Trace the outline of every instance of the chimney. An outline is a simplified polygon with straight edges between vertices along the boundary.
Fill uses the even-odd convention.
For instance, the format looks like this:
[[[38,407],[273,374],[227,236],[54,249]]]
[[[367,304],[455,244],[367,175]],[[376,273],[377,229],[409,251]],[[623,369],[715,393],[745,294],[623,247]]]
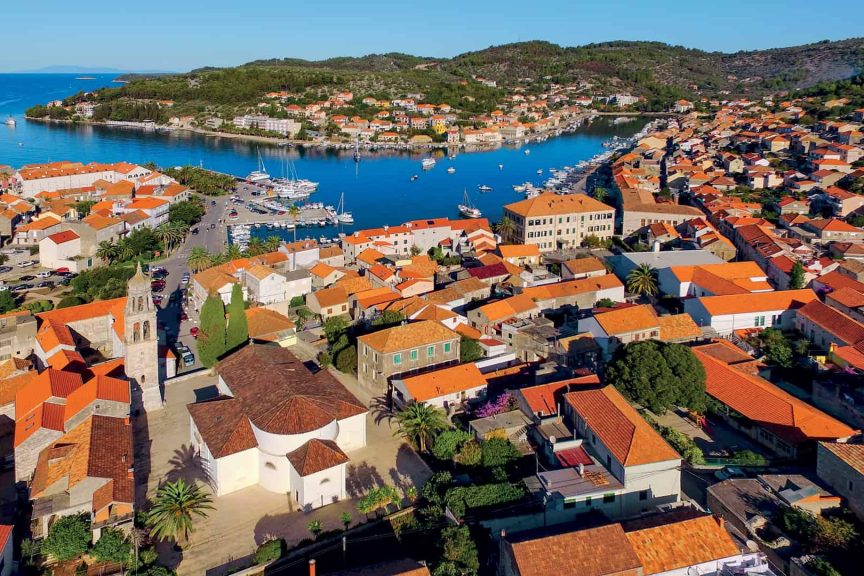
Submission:
[[[314,559],[310,559],[309,562],[309,576],[316,576],[316,560]]]
[[[725,520],[723,516],[717,515],[716,514],[715,519],[718,525],[721,529],[725,529]]]
[[[502,528],[500,532],[500,536],[503,540],[506,536],[506,530]]]
[[[580,462],[578,466],[578,473],[580,477],[584,477],[584,464]]]

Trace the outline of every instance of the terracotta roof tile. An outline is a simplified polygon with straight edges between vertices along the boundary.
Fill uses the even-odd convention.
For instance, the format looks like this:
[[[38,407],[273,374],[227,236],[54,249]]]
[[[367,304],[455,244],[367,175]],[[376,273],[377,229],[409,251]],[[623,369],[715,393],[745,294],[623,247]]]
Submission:
[[[333,440],[312,439],[286,455],[292,466],[302,478],[348,462],[349,459]]]
[[[769,292],[703,297],[698,299],[712,316],[738,314],[752,312],[765,312],[783,310],[797,309],[816,298],[816,294],[810,289]]]
[[[559,195],[552,193],[543,193],[536,197],[505,205],[506,210],[524,217],[530,217],[608,211],[613,211],[614,208],[584,194],[575,194]]]
[[[444,368],[413,376],[402,377],[402,382],[414,400],[418,402],[424,402],[434,398],[476,388],[485,387],[488,383],[475,364],[471,362]]]
[[[380,353],[396,352],[435,343],[459,340],[459,335],[451,330],[436,322],[424,320],[382,330],[359,337],[358,340]]]

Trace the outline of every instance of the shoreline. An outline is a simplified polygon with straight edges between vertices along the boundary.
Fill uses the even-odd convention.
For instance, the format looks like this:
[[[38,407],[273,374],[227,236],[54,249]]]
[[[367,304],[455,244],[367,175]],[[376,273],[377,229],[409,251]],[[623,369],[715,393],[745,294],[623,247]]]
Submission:
[[[389,151],[394,152],[416,152],[432,150],[460,150],[464,152],[475,152],[493,150],[506,145],[515,145],[519,146],[533,142],[541,142],[561,135],[573,133],[595,118],[610,117],[653,117],[675,116],[671,113],[659,112],[607,112],[587,111],[570,119],[561,126],[530,134],[493,143],[473,144],[445,142],[414,144],[408,142],[360,143],[360,150],[367,152]],[[122,129],[139,131],[145,134],[154,132],[166,134],[177,132],[196,135],[208,138],[223,138],[280,147],[343,151],[353,150],[354,146],[351,142],[335,141],[310,141],[259,135],[224,132],[197,127],[151,126],[140,123],[125,125],[114,125],[103,122],[96,122],[80,119],[68,119],[36,118],[24,115],[24,120],[50,124],[73,125]]]

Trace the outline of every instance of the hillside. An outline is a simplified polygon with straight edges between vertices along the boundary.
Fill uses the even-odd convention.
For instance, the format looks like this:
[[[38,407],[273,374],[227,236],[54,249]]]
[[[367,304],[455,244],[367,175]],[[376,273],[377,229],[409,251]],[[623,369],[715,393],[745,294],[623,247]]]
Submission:
[[[674,99],[724,95],[756,97],[774,91],[807,88],[822,82],[848,78],[864,70],[864,38],[783,48],[727,54],[692,49],[655,42],[620,41],[566,48],[549,42],[533,41],[492,47],[446,59],[425,58],[398,53],[378,54],[313,61],[289,58],[254,61],[235,68],[205,68],[177,75],[135,76],[123,87],[101,91],[98,99],[104,102],[134,99],[174,100],[174,114],[230,114],[254,106],[267,91],[288,91],[298,103],[312,102],[338,90],[351,90],[355,95],[389,99],[412,93],[424,93],[426,102],[446,102],[468,113],[490,112],[513,88],[535,94],[546,93],[551,84],[580,86],[583,93],[599,95],[624,92],[646,97],[641,107],[652,110],[665,109]],[[497,89],[472,80],[477,76],[497,82]]]

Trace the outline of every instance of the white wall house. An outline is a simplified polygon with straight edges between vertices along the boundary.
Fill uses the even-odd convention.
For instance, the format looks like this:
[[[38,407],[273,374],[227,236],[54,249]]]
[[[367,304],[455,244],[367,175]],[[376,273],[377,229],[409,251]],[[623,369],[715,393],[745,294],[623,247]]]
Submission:
[[[422,402],[450,411],[457,410],[464,401],[485,397],[487,389],[487,381],[473,362],[447,367],[413,376],[394,377],[392,380],[394,401],[399,405],[403,406],[413,401]]]
[[[736,330],[773,327],[788,330],[795,326],[795,310],[816,298],[816,294],[810,289],[704,297],[684,300],[684,311],[690,315],[699,327],[709,326],[722,336],[728,336]]]
[[[199,452],[202,464],[211,474],[215,495],[220,496],[257,484],[269,491],[291,495],[297,504],[305,509],[316,508],[346,498],[346,468],[349,458],[346,453],[366,446],[366,407],[326,371],[313,374],[285,348],[273,345],[251,344],[219,362],[218,400],[189,405],[191,445]]]
[[[71,230],[67,230],[53,234],[42,239],[39,243],[39,261],[41,266],[49,269],[68,268],[70,272],[76,273],[91,267],[94,261],[94,257],[86,257],[82,255],[82,242],[80,236]]]

